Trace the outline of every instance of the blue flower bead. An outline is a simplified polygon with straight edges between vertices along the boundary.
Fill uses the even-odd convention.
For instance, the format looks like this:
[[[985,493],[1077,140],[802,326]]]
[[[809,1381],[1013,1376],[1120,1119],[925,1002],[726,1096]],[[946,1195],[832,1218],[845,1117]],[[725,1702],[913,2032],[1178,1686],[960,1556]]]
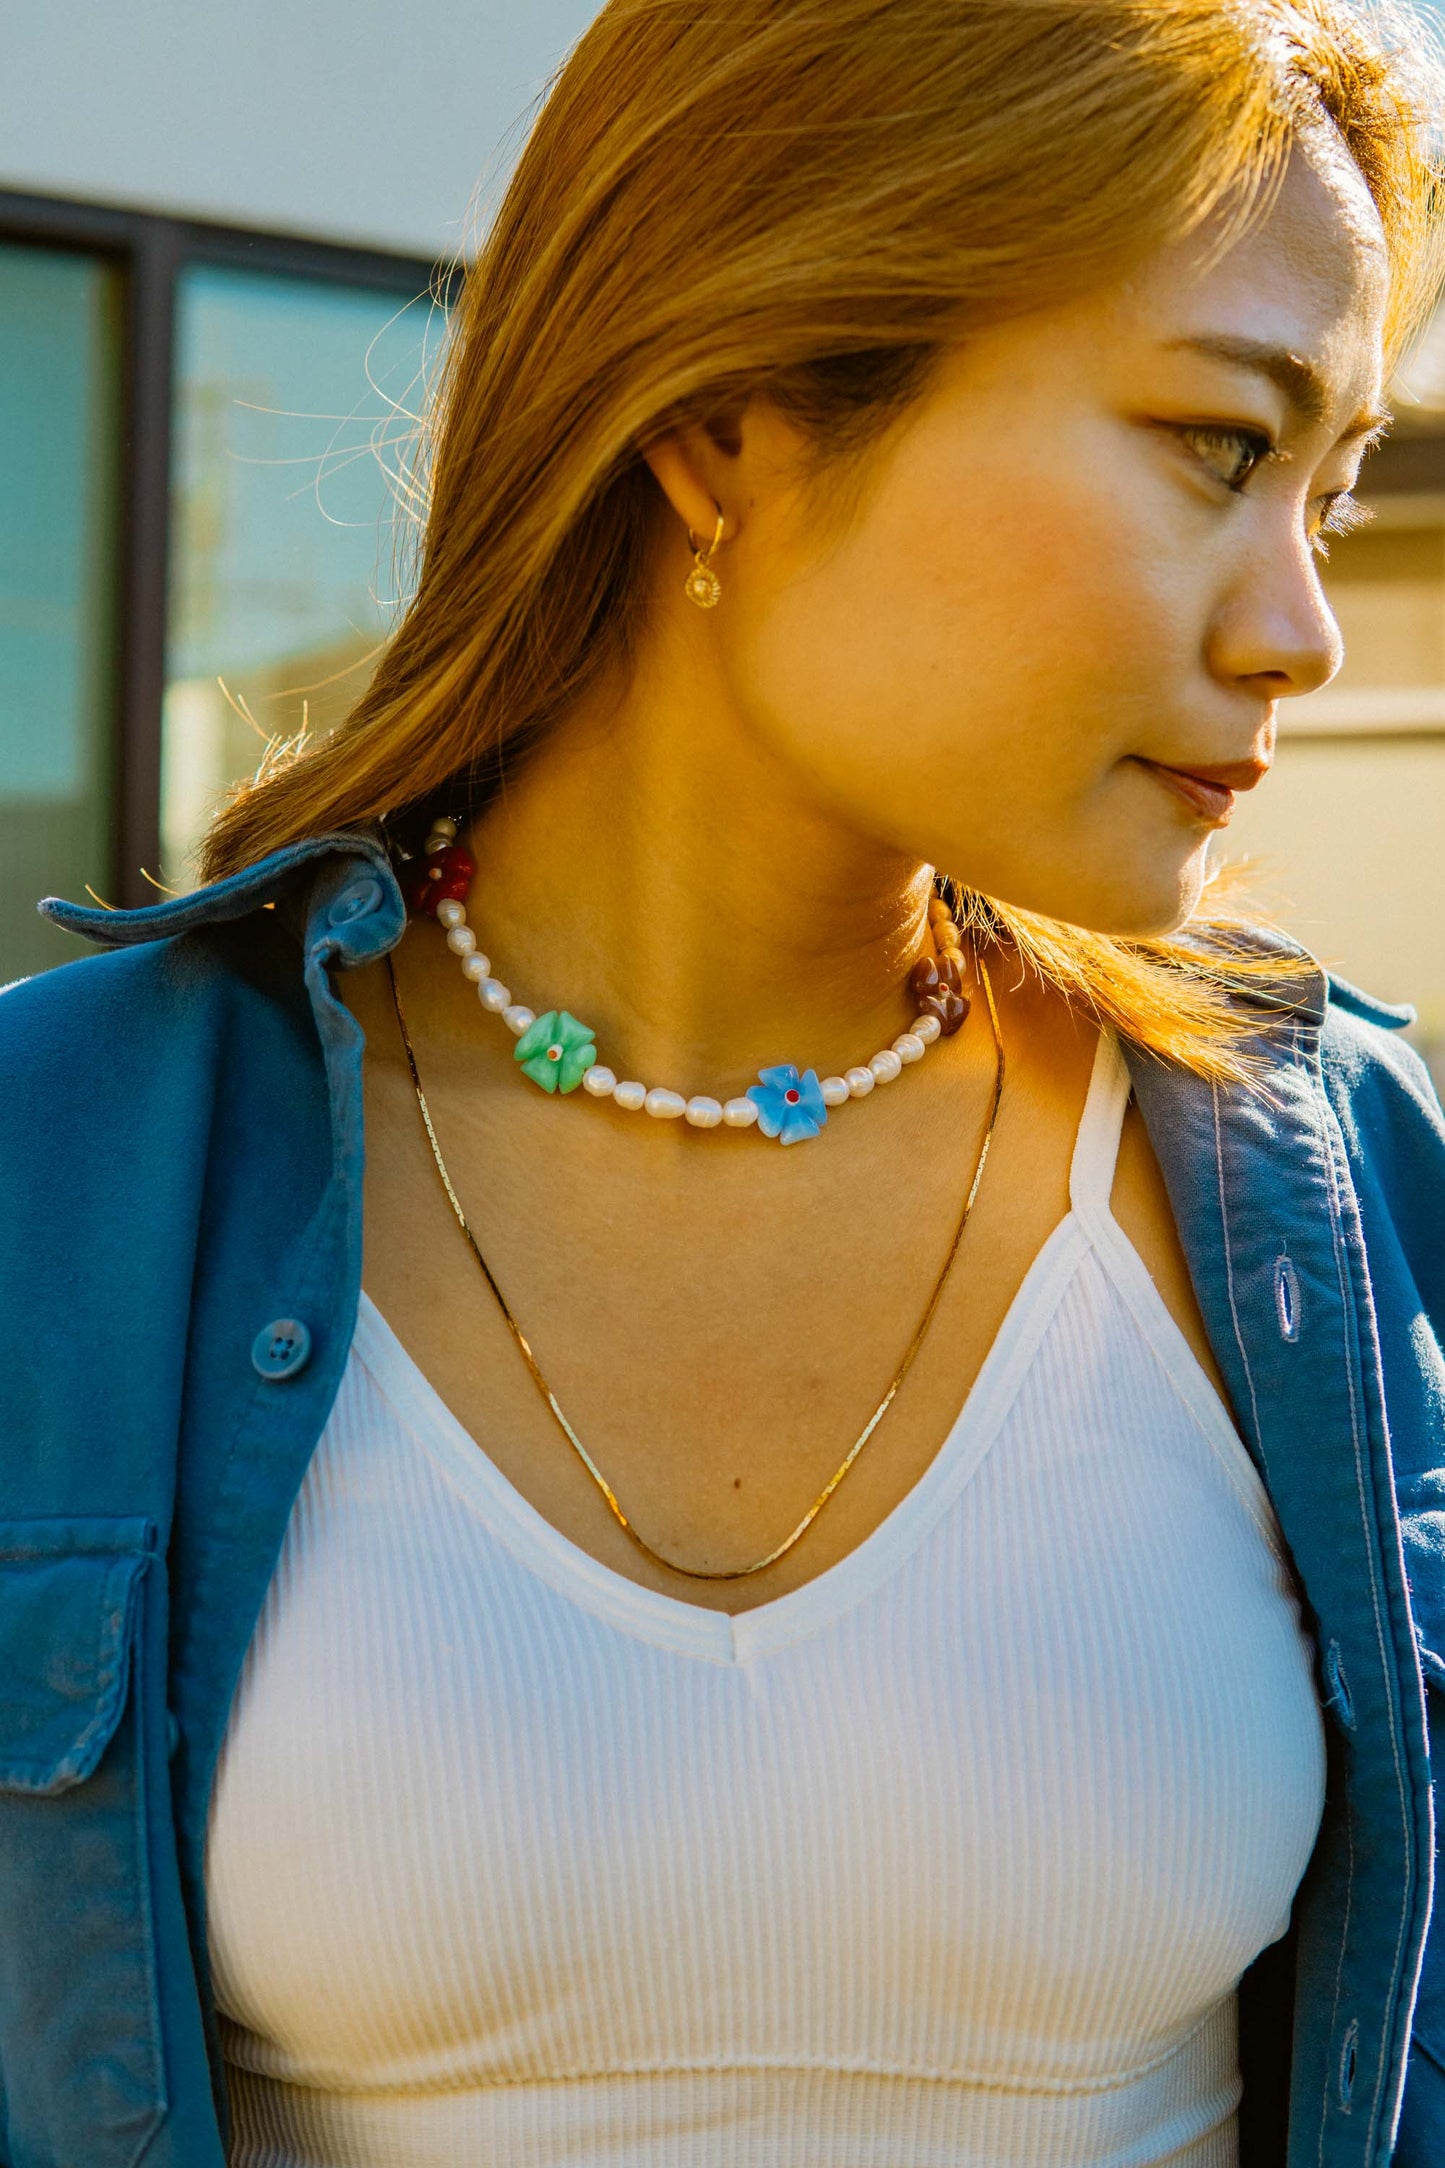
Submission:
[[[818,1136],[827,1120],[827,1111],[816,1072],[811,1069],[801,1073],[792,1065],[782,1065],[761,1069],[758,1084],[748,1089],[747,1095],[758,1107],[758,1127],[766,1137],[779,1139],[786,1145]]]

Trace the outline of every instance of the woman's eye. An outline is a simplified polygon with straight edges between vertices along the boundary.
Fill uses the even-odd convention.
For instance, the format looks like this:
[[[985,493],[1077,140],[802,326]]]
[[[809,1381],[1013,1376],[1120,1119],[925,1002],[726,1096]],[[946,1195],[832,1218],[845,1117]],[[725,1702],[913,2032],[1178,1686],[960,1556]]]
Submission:
[[[1320,508],[1310,533],[1311,542],[1318,556],[1328,558],[1328,540],[1329,536],[1348,534],[1367,524],[1374,516],[1373,511],[1360,503],[1347,489],[1330,493],[1318,501]]]
[[[1220,425],[1187,425],[1178,432],[1182,439],[1219,480],[1233,492],[1242,490],[1258,467],[1276,455],[1272,440],[1262,431],[1240,426]]]

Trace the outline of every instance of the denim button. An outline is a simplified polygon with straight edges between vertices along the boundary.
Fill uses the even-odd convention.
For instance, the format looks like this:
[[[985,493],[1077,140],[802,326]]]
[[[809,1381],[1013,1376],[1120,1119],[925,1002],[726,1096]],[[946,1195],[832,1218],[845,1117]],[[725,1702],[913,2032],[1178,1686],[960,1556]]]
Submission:
[[[375,878],[367,877],[350,883],[340,891],[330,904],[327,915],[329,925],[336,926],[347,924],[375,910],[383,900],[383,889]]]
[[[257,1335],[252,1348],[252,1363],[257,1372],[266,1380],[277,1380],[297,1374],[305,1365],[311,1352],[311,1336],[304,1322],[293,1319],[280,1319],[270,1323]]]

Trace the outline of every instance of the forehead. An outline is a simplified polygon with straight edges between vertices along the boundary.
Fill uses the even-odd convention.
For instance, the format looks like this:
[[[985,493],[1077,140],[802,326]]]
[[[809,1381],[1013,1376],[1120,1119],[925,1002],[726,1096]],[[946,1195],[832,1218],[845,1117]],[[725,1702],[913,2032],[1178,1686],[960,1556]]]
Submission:
[[[1308,359],[1335,391],[1340,407],[1377,402],[1383,366],[1383,339],[1389,284],[1389,257],[1383,226],[1363,177],[1333,131],[1323,131],[1296,147],[1269,207],[1241,235],[1229,240],[1210,227],[1160,252],[1129,281],[1127,307],[1139,330],[1167,344],[1183,339],[1232,337],[1277,346]]]

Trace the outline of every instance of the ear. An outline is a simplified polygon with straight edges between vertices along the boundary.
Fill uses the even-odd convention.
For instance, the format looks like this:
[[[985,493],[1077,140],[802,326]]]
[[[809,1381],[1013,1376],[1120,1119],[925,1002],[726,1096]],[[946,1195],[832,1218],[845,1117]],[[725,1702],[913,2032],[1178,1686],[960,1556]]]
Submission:
[[[721,541],[737,533],[735,471],[741,438],[731,432],[720,439],[713,425],[684,425],[657,436],[641,447],[641,454],[681,525],[705,544],[712,540],[720,513],[724,521]]]

